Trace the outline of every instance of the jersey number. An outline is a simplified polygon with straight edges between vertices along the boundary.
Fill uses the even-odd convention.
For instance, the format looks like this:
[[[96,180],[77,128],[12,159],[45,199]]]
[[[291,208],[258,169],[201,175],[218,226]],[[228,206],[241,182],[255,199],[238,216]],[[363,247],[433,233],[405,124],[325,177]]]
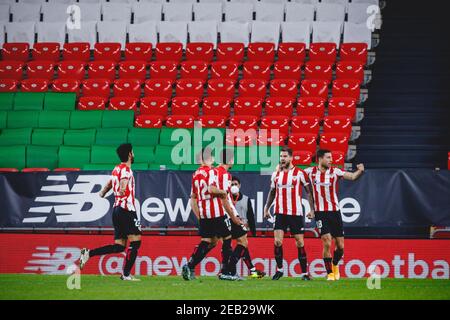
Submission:
[[[208,186],[205,180],[196,180],[195,183],[196,189],[199,191],[201,200],[206,200],[210,198],[209,194],[207,194],[208,192]]]

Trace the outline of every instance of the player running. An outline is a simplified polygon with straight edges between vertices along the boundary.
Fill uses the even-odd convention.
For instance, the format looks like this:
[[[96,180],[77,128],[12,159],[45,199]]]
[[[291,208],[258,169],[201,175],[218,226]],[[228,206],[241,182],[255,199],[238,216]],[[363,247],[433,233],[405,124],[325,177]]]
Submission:
[[[298,258],[302,272],[301,277],[302,280],[311,280],[307,270],[307,257],[304,242],[304,216],[302,206],[302,186],[304,186],[308,194],[308,198],[312,212],[314,207],[314,202],[312,194],[312,189],[305,172],[292,164],[292,149],[285,146],[280,150],[280,160],[279,169],[272,174],[271,187],[264,210],[264,215],[267,219],[272,217],[269,210],[275,199],[274,249],[275,257],[278,269],[271,280],[279,280],[283,275],[283,246],[282,248],[284,234],[289,227],[291,233],[294,237],[298,251]]]
[[[83,248],[81,251],[80,263],[79,268],[83,269],[90,257],[114,253],[119,253],[125,251],[128,240],[130,243],[126,253],[126,258],[123,273],[120,279],[128,281],[140,281],[129,274],[135,262],[141,243],[141,233],[140,222],[137,218],[135,204],[135,182],[131,168],[131,165],[134,161],[134,154],[132,148],[132,144],[121,144],[117,149],[117,154],[122,162],[113,169],[111,178],[98,195],[103,198],[110,189],[113,189],[115,200],[113,207],[112,220],[114,228],[114,236],[115,244],[92,249]]]
[[[350,173],[332,166],[332,156],[329,150],[322,149],[317,152],[318,166],[305,169],[306,172],[313,186],[313,193],[314,197],[315,211],[308,214],[309,219],[315,218],[316,224],[320,234],[323,245],[323,258],[327,274],[327,280],[333,281],[340,279],[339,267],[338,264],[344,253],[344,235],[343,224],[337,194],[338,184],[338,180],[342,177],[347,180],[356,180],[364,173],[364,164],[357,164],[357,171]],[[330,251],[333,238],[335,241],[335,249],[332,260]]]

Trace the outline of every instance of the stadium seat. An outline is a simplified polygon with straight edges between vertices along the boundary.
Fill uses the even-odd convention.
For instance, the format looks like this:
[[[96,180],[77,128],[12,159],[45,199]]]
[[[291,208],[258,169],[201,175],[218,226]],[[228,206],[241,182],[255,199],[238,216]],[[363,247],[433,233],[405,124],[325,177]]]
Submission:
[[[296,99],[297,98],[298,90],[298,82],[297,80],[289,79],[275,79],[270,82],[270,96],[275,97],[283,97],[292,99]]]
[[[90,164],[106,164],[110,163],[112,164],[116,162],[117,155],[116,152],[116,146],[94,145],[92,145],[91,149],[91,153]]]
[[[183,47],[182,43],[171,43],[173,42],[163,43],[161,42],[156,45],[155,56],[157,61],[169,61],[180,62],[182,59],[183,51]]]
[[[60,45],[59,43],[51,42],[47,42],[43,43],[35,43],[32,50],[32,56],[33,60],[39,60],[37,61],[43,60],[47,61],[58,62],[60,59]]]
[[[353,79],[358,80],[360,84],[363,83],[364,79],[364,66],[360,62],[346,61],[341,62],[337,63],[336,68],[336,78],[339,79]]]
[[[269,131],[274,129],[278,130],[280,135],[284,137],[286,137],[288,133],[289,129],[289,127],[290,117],[284,116],[263,116],[261,119],[260,129],[264,129]]]
[[[65,129],[70,127],[70,122],[71,112],[69,111],[42,111],[44,112],[40,112],[38,124],[39,129],[40,128],[58,128]]]
[[[117,146],[121,144],[126,142],[128,138],[128,128],[99,128],[96,130],[95,145]]]
[[[280,37],[280,22],[253,21],[251,27],[251,42],[252,42],[249,46],[249,50],[247,54],[249,60],[261,60],[270,59],[270,57],[275,55],[275,51],[278,46],[278,44]],[[262,50],[262,46],[267,51],[266,53]],[[254,45],[254,48],[250,48]],[[273,45],[273,51],[271,48]],[[268,61],[273,61],[273,59]]]
[[[31,46],[34,44],[35,38],[35,25],[36,25],[35,21],[39,21],[39,17],[37,20],[25,22],[15,22],[3,24],[8,38],[8,42],[15,43],[26,43]]]
[[[153,79],[168,79],[174,81],[176,80],[178,71],[177,68],[177,63],[173,61],[156,61],[152,63],[151,62],[150,71],[150,78]]]
[[[32,128],[17,128],[13,129],[2,129],[2,133],[0,135],[0,146],[13,145],[27,145],[31,144],[32,138],[32,132],[33,132]]]
[[[86,66],[85,62],[81,61],[63,61],[58,64],[57,72],[58,76],[58,78],[63,79],[73,79],[78,80],[80,81],[84,79],[85,75],[85,70]]]
[[[21,81],[21,91],[24,92],[47,92],[49,87],[50,82],[48,80],[44,79],[26,79]]]
[[[89,111],[82,110],[77,111],[72,111],[70,118],[70,129],[88,129],[102,127],[103,110],[87,110]]]
[[[128,23],[132,22],[131,21],[131,11],[132,13],[131,5],[128,3],[113,2],[109,1],[111,2],[103,2],[102,5],[102,11],[103,21],[125,21]]]
[[[21,92],[20,94],[19,92],[15,94],[14,101],[14,110],[35,110],[39,111],[43,109],[44,100],[45,98],[45,94],[43,93],[25,93]]]
[[[181,43],[184,48],[186,46],[188,33],[187,30],[187,22],[172,22],[167,20],[159,23],[158,22],[159,38],[159,43]]]
[[[356,110],[356,100],[351,98],[341,97],[333,97],[329,99],[328,106],[328,115],[331,116],[346,116],[351,118],[349,119],[353,119],[355,118]]]
[[[292,1],[290,2],[286,2],[286,9],[285,7],[286,15],[286,21],[289,22],[301,22],[299,21],[311,22],[314,20],[315,6],[319,1],[298,1],[296,2]]]
[[[15,43],[12,42],[8,43],[4,43],[2,48],[1,51],[1,55],[3,60],[11,60],[16,61],[25,62],[29,60],[29,51],[30,47],[28,43],[22,42],[24,43]]]
[[[282,22],[284,19],[285,3],[280,1],[266,1],[264,2],[257,2],[254,4],[255,16],[255,20],[259,21],[263,21]]]
[[[52,91],[56,93],[74,93],[78,95],[80,91],[80,87],[81,83],[79,80],[73,79],[56,79],[52,81]]]
[[[343,152],[337,151],[333,151],[331,152],[332,156],[332,161],[333,165],[337,165],[338,166],[343,167],[345,163],[345,155]]]
[[[149,21],[161,21],[162,15],[162,2],[158,3],[150,1],[140,2],[132,2],[132,10],[134,14],[134,23],[141,23]]]
[[[138,99],[136,98],[126,96],[123,96],[119,97],[114,97],[110,98],[108,109],[109,110],[132,110],[137,111]]]
[[[165,21],[188,21],[192,20],[193,4],[191,1],[187,1],[177,2],[171,1],[171,2],[163,4],[163,10]]]
[[[145,97],[141,99],[140,104],[140,113],[143,114],[152,114],[159,115],[165,118],[168,114],[168,105],[170,100],[168,98],[164,97],[152,96],[148,96],[150,97]]]
[[[188,22],[188,30],[191,43],[212,44],[213,48],[216,48],[217,44],[218,27],[218,23],[215,21],[194,21],[192,22]],[[203,60],[208,57],[211,53],[205,52],[206,56]]]
[[[158,22],[154,21],[147,21],[142,23],[136,23],[128,25],[128,38],[129,44],[138,43],[140,45],[136,47],[141,51],[140,47],[141,48],[140,44],[151,44],[153,49],[156,45],[158,40],[158,36],[157,29]],[[147,47],[143,47],[142,52],[144,53],[150,50],[150,51],[144,55],[147,57],[152,54],[152,50]]]
[[[345,154],[347,153],[348,145],[348,138],[347,134],[343,133],[322,133],[320,137],[320,143],[319,145],[321,149],[327,149],[333,151],[339,151],[344,153]]]
[[[333,75],[332,63],[325,61],[310,61],[305,64],[305,79],[312,79],[323,80],[327,81],[328,85],[331,82]]]
[[[278,62],[285,61],[293,61],[298,63],[302,63],[305,59],[306,55],[306,47],[305,43],[285,42],[279,44],[278,51],[277,49]]]
[[[137,115],[134,123],[135,127],[140,128],[161,128],[163,123],[163,117],[159,115],[141,114],[142,115]]]
[[[313,153],[306,151],[297,150],[293,152],[293,165],[298,166],[310,166],[312,162]]]
[[[264,99],[266,95],[266,91],[267,82],[263,80],[259,79],[244,79],[239,82],[239,96],[242,97],[254,97]]]
[[[229,131],[227,130],[225,134],[225,143],[227,146],[231,146],[246,147],[253,146],[256,144],[258,135],[256,130],[247,131],[248,130],[243,128],[239,128],[237,129],[242,129],[246,131],[239,130],[233,130]]]
[[[352,130],[352,127],[351,118],[346,116],[328,116],[324,118],[323,128],[323,132],[326,133],[344,133],[348,135],[349,138]]]
[[[320,119],[319,117],[311,116],[296,116],[292,117],[292,124],[291,129],[292,133],[309,133],[317,135],[319,133],[320,125]]]
[[[320,3],[316,4],[316,21],[338,21],[343,22],[345,17],[346,6],[349,4],[346,0],[344,5],[338,1],[328,1],[331,3],[326,3],[324,0]]]
[[[80,16],[81,23],[85,22],[96,21],[100,21],[101,19],[101,2],[93,1],[86,1],[82,0],[77,3],[77,4],[80,8],[81,13]]]
[[[257,43],[250,43],[248,47],[247,56],[248,61],[260,61],[273,62],[275,57],[275,45],[274,43],[264,42],[259,42]]]
[[[172,115],[167,117],[166,124],[167,127],[176,128],[193,128],[195,119],[193,116],[189,115]]]
[[[59,46],[63,46],[66,38],[66,24],[64,20],[59,22],[37,22],[35,26],[37,35],[37,43],[54,43]],[[59,60],[60,53],[58,48],[54,55],[54,59]]]
[[[115,46],[119,43],[119,51],[117,57],[120,61],[121,54],[120,50],[124,50],[126,41],[127,31],[127,22],[122,20],[120,21],[98,21],[97,24],[98,42],[105,45],[103,48],[100,48],[103,58],[100,57],[100,55],[96,55],[101,59],[110,59],[107,57],[112,55],[116,56],[114,48],[112,48],[108,45],[112,44]],[[106,52],[101,49],[108,48]],[[95,50],[94,52],[94,57],[96,57]]]
[[[204,81],[200,79],[178,79],[176,85],[176,95],[179,97],[191,97],[200,98],[203,96],[204,88]]]
[[[293,104],[295,100],[289,98],[277,97],[270,97],[266,99],[265,106],[265,115],[268,116],[274,116],[278,115],[283,116],[291,116],[293,112]]]
[[[332,43],[338,48],[340,45],[342,29],[342,25],[343,25],[342,21],[314,21],[312,24],[312,42],[321,44],[322,43]]]
[[[341,45],[340,52],[340,62],[349,61],[359,62],[364,65],[367,63],[367,59],[368,53],[367,44],[363,43],[344,43]]]
[[[134,115],[134,111],[129,110],[125,110],[123,111],[107,111],[103,112],[102,123],[101,127],[106,128],[126,128],[133,127]]]
[[[192,96],[187,96],[179,95],[181,96],[173,97],[171,107],[172,115],[189,115],[194,117],[198,117],[199,113],[199,104],[200,100],[198,97]]]
[[[214,47],[212,43],[200,42],[192,43],[192,42],[187,44],[186,49],[186,60],[189,61],[202,61],[208,63],[209,63],[213,60],[214,54],[214,50],[213,52]]]
[[[282,133],[275,131],[266,130],[262,130],[260,129],[257,136],[256,141],[259,146],[284,146],[287,135],[286,133]]]
[[[9,92],[7,93],[16,92],[18,89],[19,82],[17,80],[9,79],[0,79],[0,92],[5,92],[3,93]]]
[[[10,111],[12,112],[8,112],[7,119],[7,128],[33,128],[38,127],[39,113],[39,111]]]
[[[55,64],[53,62],[49,61],[31,61],[27,63],[27,68],[26,70],[28,79],[39,79],[52,80],[54,75]]]
[[[336,59],[337,53],[336,47],[335,43],[326,43],[322,42],[320,43],[312,43],[310,46],[309,55],[310,61],[326,61],[332,63],[334,63]]]
[[[262,109],[263,99],[255,97],[244,97],[240,96],[234,100],[234,114],[236,115],[243,116],[247,116],[245,115],[260,117],[262,113]]]
[[[87,42],[75,42],[71,43],[65,43],[63,49],[62,54],[63,52],[63,59],[72,61],[72,60],[85,62],[85,63],[89,62],[90,58],[90,44]]]
[[[113,61],[117,63],[120,61],[121,57],[121,45],[120,43],[110,42],[104,42],[102,43],[95,43],[94,50],[94,58],[96,61],[105,60]]]
[[[56,93],[48,92],[45,94],[44,103],[44,110],[49,110],[49,111],[53,110],[57,111],[58,110],[62,111],[67,110],[65,111],[70,111],[75,109],[76,99],[76,94],[74,93]]]
[[[321,119],[323,118],[325,111],[325,99],[316,97],[301,97],[297,102],[296,108],[297,110],[297,115],[304,116],[315,116],[320,118]]]
[[[25,165],[26,159],[26,146],[0,146],[0,168],[11,168],[22,169],[27,166]]]
[[[104,110],[106,107],[106,99],[101,97],[92,96],[90,97],[80,97],[77,107],[78,110]]]
[[[245,22],[253,20],[253,3],[237,2],[232,2],[234,1],[230,2],[226,2],[224,5],[225,22],[226,21]]]
[[[0,61],[0,78],[4,79],[21,80],[23,77],[23,71],[24,65],[23,63],[19,61],[10,60],[6,60],[4,61]]]
[[[64,129],[34,129],[32,134],[32,138],[31,143],[34,145],[39,145],[43,146],[46,145],[55,146],[59,146],[63,144]]]
[[[221,79],[225,78],[230,79],[237,81],[239,74],[239,64],[238,62],[230,61],[220,61],[216,62],[211,63],[211,79]]]
[[[230,110],[231,100],[227,98],[221,97],[208,97],[203,99],[202,111],[203,115],[208,116],[215,116],[213,115],[228,117],[230,114]]]
[[[311,154],[315,154],[317,145],[316,138],[317,140],[317,136],[316,134],[308,133],[293,133],[289,135],[288,146],[294,150],[295,151],[307,151],[313,153]]]
[[[68,129],[70,130],[65,130],[64,137],[63,136],[64,141],[63,145],[70,146],[90,146],[94,144],[95,143],[96,133],[96,129],[80,129],[76,130]]]
[[[226,116],[218,115],[207,115],[203,114],[205,115],[199,117],[198,120],[203,128],[226,128],[226,122],[227,118]]]
[[[162,131],[158,128],[130,128],[128,134],[128,142],[132,144],[134,146],[154,146],[158,145],[159,141],[160,131]]]
[[[297,43],[303,43],[308,50],[310,46],[310,40],[312,28],[311,26],[311,22],[305,22],[299,21],[301,22],[286,22],[282,23],[281,28],[282,38],[284,43],[295,43],[298,47]],[[296,52],[292,49],[292,53]]]
[[[0,110],[4,111],[7,110],[11,110],[13,109],[15,97],[15,93],[13,92],[2,92],[4,93],[0,93]],[[2,82],[0,80],[0,87]]]
[[[141,81],[144,81],[146,77],[146,63],[142,61],[124,61],[119,64],[119,78],[124,79],[137,79]]]
[[[292,79],[298,81],[302,80],[301,79],[302,73],[301,66],[302,68],[302,64],[301,62],[291,61],[278,61],[278,62],[274,64],[274,68],[273,72],[274,76],[274,79]]]
[[[222,79],[218,78],[216,79],[212,79],[208,81],[207,90],[208,97],[219,97],[226,98],[231,100],[234,98],[235,92],[235,81],[232,79],[226,78]]]
[[[150,62],[152,58],[152,43],[140,42],[135,42],[131,43],[131,42],[126,44],[125,49],[125,60],[128,61],[139,61]]]
[[[230,61],[240,63],[242,63],[244,59],[244,44],[242,43],[233,43],[230,42],[226,43],[219,43],[217,47],[216,57],[217,61]]]
[[[249,61],[244,63],[243,68],[243,78],[246,79],[261,79],[266,81],[270,81],[271,71],[271,66],[272,66],[271,62],[263,61]]]
[[[58,167],[73,168],[82,168],[86,164],[90,162],[91,154],[91,147],[67,146],[63,145],[59,147],[58,160]]]
[[[367,28],[367,24],[363,23],[357,24],[349,22],[345,22],[344,27],[343,44],[358,43],[364,43],[369,51],[372,47],[372,34],[371,29]]]
[[[161,97],[169,99],[172,97],[173,87],[172,89],[173,83],[173,81],[169,79],[150,79],[145,81],[144,92],[145,96],[153,97],[154,96]]]
[[[140,98],[141,94],[141,81],[137,79],[118,79],[114,81],[113,88],[114,96],[119,97],[132,97],[138,99]]]
[[[142,166],[143,164],[147,166],[141,167],[143,170],[147,170],[148,166],[149,163],[153,163],[155,161],[154,152],[154,146],[135,145],[137,146],[133,146],[133,151],[135,159],[135,164],[133,168],[133,170],[140,170],[138,165],[140,164]]]
[[[303,97],[317,97],[326,100],[328,99],[328,86],[326,81],[322,80],[309,80],[307,79],[302,81],[300,88],[300,96]]]
[[[97,61],[93,61],[89,63],[88,68],[88,73],[89,79],[106,79],[113,82],[116,77],[116,64],[114,61],[110,60],[99,60]]]
[[[59,146],[39,146],[31,145],[27,146],[26,155],[26,166],[30,168],[48,168],[53,169],[58,166],[58,154]]]
[[[194,60],[190,60],[192,61],[188,61],[181,63],[181,70],[180,74],[181,78],[199,79],[203,81],[206,81],[208,77],[208,65],[206,62],[202,61]]]
[[[335,97],[347,97],[352,98],[359,102],[360,98],[360,86],[359,81],[352,79],[338,79],[333,81],[332,90],[332,96]]]
[[[232,129],[241,129],[245,130],[250,129],[257,129],[257,124],[259,117],[253,116],[242,116],[236,115],[232,117],[231,116],[229,123],[229,128]]]

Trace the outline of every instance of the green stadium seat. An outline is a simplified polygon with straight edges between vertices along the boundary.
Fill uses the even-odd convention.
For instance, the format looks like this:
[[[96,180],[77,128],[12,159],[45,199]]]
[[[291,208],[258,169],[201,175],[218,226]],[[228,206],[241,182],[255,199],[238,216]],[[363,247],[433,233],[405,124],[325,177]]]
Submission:
[[[179,167],[181,166],[170,164],[150,164],[149,166],[149,170],[158,170],[156,171],[165,170],[179,170]]]
[[[253,163],[251,164],[257,164],[258,162],[258,150],[256,146],[245,147],[237,146],[238,147],[234,147],[234,160],[236,164],[243,164],[241,165]]]
[[[64,130],[65,129],[34,129],[33,131],[31,144],[35,145],[50,146],[59,146],[63,144]]]
[[[135,159],[135,163],[151,163],[155,161],[154,149],[156,149],[152,146],[133,146],[133,151]]]
[[[96,134],[96,129],[82,129],[78,130],[74,129],[69,129],[71,130],[66,130],[64,136],[64,145],[73,146],[89,146],[89,147],[94,144],[95,144]]]
[[[100,145],[119,146],[119,145],[127,142],[128,130],[128,128],[99,128],[98,130],[97,128],[95,143],[96,145]]]
[[[222,145],[225,138],[225,134],[226,130],[225,128],[202,128],[202,142],[203,146],[207,146],[213,142],[217,142],[215,140],[217,132],[220,132],[221,137],[218,137],[219,141],[218,142]]]
[[[157,145],[155,149],[155,159],[157,159],[156,162],[160,164],[165,164],[170,165],[168,164],[173,164],[171,157],[172,148],[171,146],[167,146]]]
[[[91,159],[90,163],[93,164],[118,163],[116,162],[120,161],[118,157],[116,152],[117,146],[111,146],[93,145],[91,148]]]
[[[83,110],[84,111],[72,111],[70,119],[70,129],[85,129],[100,128],[102,125],[103,110],[91,110],[87,111]]]
[[[26,153],[26,146],[0,146],[0,167],[5,168],[16,168],[21,170],[25,167]]]
[[[76,93],[59,93],[49,92],[45,94],[44,103],[44,110],[57,111],[70,111],[75,110],[76,100]]]
[[[41,111],[43,108],[44,101],[45,95],[45,93],[41,92],[17,92],[14,99],[14,110]]]
[[[143,146],[156,146],[159,141],[160,131],[162,131],[158,128],[131,128],[129,129],[128,138],[128,142],[132,144],[134,146],[142,145]]]
[[[6,92],[2,92],[1,94],[0,92],[0,110],[5,111],[13,110],[14,104],[15,93]]]
[[[86,164],[90,163],[90,147],[86,147],[66,146],[62,145],[64,146],[60,146],[58,155],[59,157],[58,167],[63,168],[82,168]]]
[[[38,127],[39,119],[39,111],[9,111],[7,117],[7,128],[33,128]]]
[[[39,120],[39,127],[42,128],[59,128],[64,129],[69,128],[70,124],[71,111],[43,111],[40,113]]]
[[[0,129],[3,129],[7,127],[7,117],[8,113],[5,111],[0,111]]]
[[[182,128],[173,128],[163,127],[161,130],[160,139],[160,143],[161,145],[170,146],[176,145],[182,141],[182,139],[181,138],[175,139],[176,136],[179,137],[179,135],[184,134],[188,135],[186,137],[190,139],[189,142],[190,145],[192,140],[193,134],[193,130]],[[175,141],[172,141],[172,135],[174,131],[178,131],[177,132],[174,137]]]
[[[129,128],[133,127],[134,123],[134,111],[132,110],[114,111],[108,110],[103,113],[102,123],[102,127],[105,128]]]
[[[32,132],[32,128],[20,128],[16,129],[3,129],[0,135],[0,145],[10,145],[8,146],[17,145],[27,145],[31,143]]]
[[[46,168],[53,169],[58,167],[58,152],[59,146],[41,146],[31,145],[27,147],[26,162],[26,167],[31,168]]]
[[[85,164],[82,168],[82,170],[97,170],[108,171],[112,171],[114,168],[116,164],[109,163],[103,164],[94,164],[90,163],[92,164]]]
[[[237,165],[233,165],[233,167],[229,170],[232,171],[245,171],[245,165],[241,164],[235,164]]]

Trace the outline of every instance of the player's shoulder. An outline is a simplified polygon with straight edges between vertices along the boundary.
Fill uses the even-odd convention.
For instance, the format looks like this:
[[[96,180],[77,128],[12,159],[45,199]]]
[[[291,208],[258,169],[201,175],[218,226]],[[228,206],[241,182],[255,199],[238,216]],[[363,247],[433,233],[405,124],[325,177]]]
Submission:
[[[308,167],[304,169],[301,170],[307,174],[310,174],[312,171],[314,167]]]

